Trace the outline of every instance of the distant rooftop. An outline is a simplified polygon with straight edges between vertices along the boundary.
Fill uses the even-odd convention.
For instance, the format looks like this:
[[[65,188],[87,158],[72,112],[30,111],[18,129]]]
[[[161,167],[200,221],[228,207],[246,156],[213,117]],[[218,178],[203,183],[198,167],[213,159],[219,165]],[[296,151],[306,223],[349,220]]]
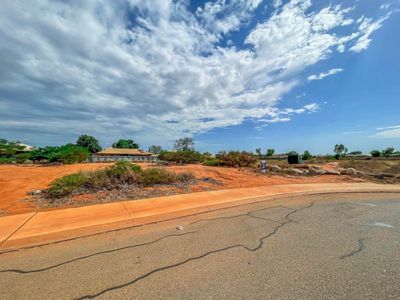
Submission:
[[[113,148],[107,148],[95,154],[98,155],[116,155],[125,156],[123,155],[130,156],[150,156],[153,154],[140,149],[133,149]]]

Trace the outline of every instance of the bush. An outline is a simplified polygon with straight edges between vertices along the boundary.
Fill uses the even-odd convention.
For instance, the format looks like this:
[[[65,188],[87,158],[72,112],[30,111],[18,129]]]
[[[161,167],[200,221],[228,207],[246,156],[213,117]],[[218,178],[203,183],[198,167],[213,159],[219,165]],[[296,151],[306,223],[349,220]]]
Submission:
[[[189,172],[176,173],[160,168],[152,168],[143,170],[137,165],[132,164],[128,161],[119,161],[112,166],[105,169],[93,171],[93,172],[70,174],[56,180],[51,183],[50,187],[47,191],[48,195],[55,198],[64,197],[72,194],[82,188],[84,188],[95,191],[114,188],[124,184],[134,184],[148,186],[159,184],[168,184],[176,182],[188,182],[194,180],[195,176]]]
[[[306,152],[305,150],[302,156],[303,160],[309,160],[313,158],[313,157],[310,152],[306,150]]]
[[[381,152],[377,150],[374,150],[370,152],[371,156],[374,157],[380,157],[381,156]]]
[[[216,158],[220,160],[221,161],[223,165],[235,167],[248,167],[253,165],[257,162],[257,158],[252,155],[252,153],[250,153],[243,151],[242,152],[238,151],[233,151],[225,152],[227,151],[222,151],[216,155]]]
[[[141,181],[141,183],[147,186],[156,184],[171,183],[176,181],[177,180],[176,175],[175,173],[161,168],[151,168],[143,171]]]
[[[208,166],[222,166],[223,164],[223,163],[220,159],[214,158],[216,159],[209,159],[204,161],[203,164],[203,165]]]
[[[48,190],[48,194],[51,196],[56,198],[66,196],[71,194],[75,191],[83,187],[87,181],[87,177],[82,173],[75,173],[77,174],[72,174],[64,176],[54,181],[50,184],[50,188]]]
[[[182,182],[187,182],[194,181],[196,179],[195,175],[191,172],[180,172],[182,173],[177,173],[176,176],[177,181]]]
[[[50,162],[60,162],[64,164],[68,164],[79,163],[84,161],[88,158],[89,154],[89,153],[88,149],[83,147],[70,144],[68,144],[63,146],[57,147],[48,147],[47,149],[49,150],[47,155]]]
[[[4,157],[0,157],[0,164],[8,164],[15,163],[15,159],[13,158]]]
[[[188,164],[201,162],[205,159],[204,158],[202,154],[196,151],[190,150],[185,150],[181,151],[165,151],[161,152],[158,158],[161,160],[172,162]]]

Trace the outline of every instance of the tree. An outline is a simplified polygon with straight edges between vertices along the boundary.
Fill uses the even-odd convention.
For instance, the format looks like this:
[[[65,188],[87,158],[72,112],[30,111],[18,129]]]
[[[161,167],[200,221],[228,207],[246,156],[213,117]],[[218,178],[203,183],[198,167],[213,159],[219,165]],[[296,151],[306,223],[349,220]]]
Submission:
[[[393,154],[395,149],[393,147],[390,147],[386,148],[386,149],[382,151],[382,155],[386,157],[388,157]]]
[[[130,139],[119,139],[118,141],[113,143],[112,146],[114,148],[135,149],[138,149],[139,147],[139,145],[137,143]]]
[[[153,145],[151,146],[150,146],[148,151],[151,152],[155,154],[160,154],[163,150],[161,146]]]
[[[101,145],[100,147],[99,142],[95,137],[88,135],[84,134],[79,137],[76,143],[76,145],[84,147],[88,149],[90,151],[88,152],[94,153],[98,152],[102,150]]]
[[[376,150],[372,150],[370,153],[372,157],[380,157],[381,153],[380,151]]]
[[[174,150],[179,151],[189,151],[187,150],[193,151],[194,149],[194,143],[193,139],[188,137],[183,137],[185,138],[181,138],[175,141],[174,146]]]
[[[258,156],[261,156],[262,155],[261,150],[261,148],[257,148],[255,151]]]
[[[339,157],[346,154],[348,150],[343,144],[336,144],[334,150],[334,151]]]
[[[275,151],[274,149],[267,149],[267,156],[269,157],[274,155]]]
[[[308,160],[313,158],[313,157],[309,151],[308,150],[304,151],[304,152],[302,156],[303,160]]]

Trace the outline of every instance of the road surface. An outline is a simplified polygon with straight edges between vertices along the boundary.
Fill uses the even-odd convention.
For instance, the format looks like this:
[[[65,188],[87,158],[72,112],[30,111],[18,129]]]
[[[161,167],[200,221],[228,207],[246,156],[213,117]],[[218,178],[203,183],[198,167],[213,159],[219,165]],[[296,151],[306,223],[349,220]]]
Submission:
[[[290,198],[241,206],[134,228],[116,231],[38,247],[0,254],[0,299],[172,299],[392,299],[400,299],[400,194],[337,194]]]

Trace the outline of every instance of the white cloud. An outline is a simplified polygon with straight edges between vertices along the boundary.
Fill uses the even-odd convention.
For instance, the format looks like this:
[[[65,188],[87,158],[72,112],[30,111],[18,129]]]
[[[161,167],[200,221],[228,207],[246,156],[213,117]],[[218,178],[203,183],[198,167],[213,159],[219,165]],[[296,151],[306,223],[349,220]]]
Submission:
[[[343,69],[339,68],[335,68],[330,70],[329,71],[324,73],[324,72],[321,73],[316,75],[312,75],[307,78],[310,81],[317,80],[321,80],[326,77],[339,73],[343,71]]]
[[[265,127],[272,123],[288,122],[291,121],[291,116],[297,114],[299,114],[308,113],[308,114],[317,112],[320,108],[320,106],[316,103],[312,103],[305,105],[301,108],[295,109],[291,108],[279,109],[275,108],[271,108],[271,109],[268,114],[268,118],[263,118],[258,120],[259,125],[258,125],[254,128],[259,129],[260,129]]]
[[[375,129],[378,131],[373,135],[373,137],[380,138],[400,138],[400,125],[397,125],[393,126],[389,126]]]
[[[390,4],[389,3],[385,3],[380,5],[380,9],[384,10],[388,10],[390,8]]]
[[[274,8],[277,8],[281,6],[282,4],[282,0],[273,0],[273,3],[272,4]]]
[[[383,26],[383,22],[389,17],[390,13],[385,16],[375,21],[369,18],[363,18],[359,21],[360,25],[359,26],[358,37],[355,43],[352,47],[350,47],[349,51],[356,52],[360,52],[367,49],[369,46],[372,40],[370,36],[377,30]]]
[[[277,105],[284,95],[298,85],[305,69],[331,56],[333,51],[357,40],[361,46],[353,45],[352,50],[368,48],[370,34],[382,25],[383,20],[362,19],[353,29],[353,20],[348,17],[349,9],[330,6],[316,12],[310,11],[311,1],[292,0],[281,6],[269,18],[260,20],[257,26],[251,28],[245,40],[245,47],[232,43],[226,47],[221,46],[222,40],[231,38],[231,34],[249,23],[261,0],[248,1],[244,0],[207,2],[193,13],[188,10],[187,1],[156,0],[152,1],[131,0],[121,1],[40,1],[34,5],[21,0],[3,2],[0,12],[0,104],[1,134],[10,133],[33,135],[51,142],[58,136],[75,135],[85,132],[99,136],[109,143],[119,136],[131,136],[145,143],[164,143],[183,134],[191,135],[215,128],[241,124],[246,119],[286,121],[291,114],[315,112],[318,105],[296,109],[278,109]],[[338,34],[333,30],[343,26],[349,33]]]

